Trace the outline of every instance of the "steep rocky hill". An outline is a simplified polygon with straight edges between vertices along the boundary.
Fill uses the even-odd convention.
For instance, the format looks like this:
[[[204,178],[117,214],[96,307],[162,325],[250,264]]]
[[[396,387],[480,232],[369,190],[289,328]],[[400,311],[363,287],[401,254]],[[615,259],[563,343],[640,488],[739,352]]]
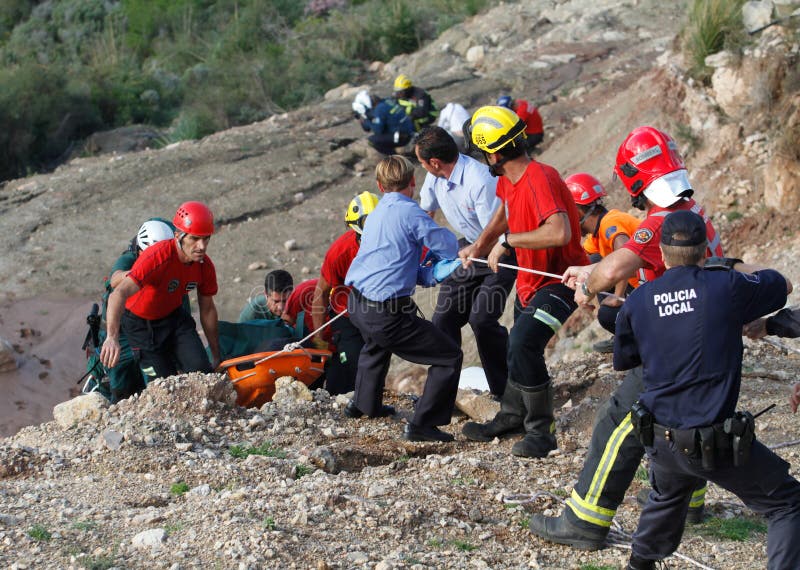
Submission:
[[[626,553],[613,549],[589,555],[535,541],[524,528],[524,509],[555,509],[580,470],[594,409],[620,379],[604,357],[586,352],[598,329],[585,316],[564,331],[550,356],[559,393],[560,456],[525,463],[507,456],[510,444],[405,446],[398,438],[402,423],[390,420],[364,423],[341,419],[340,403],[317,394],[313,403],[273,404],[258,412],[235,409],[211,379],[199,381],[196,394],[178,377],[148,394],[65,430],[52,422],[0,442],[0,561],[19,567],[374,567],[577,568],[587,564],[619,566]],[[800,203],[798,37],[797,28],[773,26],[757,34],[742,56],[722,53],[709,62],[716,68],[709,88],[689,78],[676,38],[685,22],[685,3],[649,0],[527,1],[500,6],[452,29],[418,53],[374,65],[373,90],[387,95],[395,73],[408,73],[439,102],[458,101],[473,110],[506,91],[539,102],[547,133],[539,159],[568,174],[579,169],[594,173],[608,186],[613,207],[629,207],[623,188],[609,178],[616,148],[629,129],[651,123],[673,133],[681,144],[699,200],[708,207],[730,253],[774,265],[799,284],[797,220]],[[247,270],[253,262],[289,269],[297,279],[316,276],[327,245],[342,231],[342,213],[351,195],[374,187],[371,160],[349,109],[357,85],[331,90],[322,103],[250,125],[156,151],[80,158],[50,173],[10,182],[0,189],[0,238],[6,246],[0,260],[0,336],[16,345],[17,373],[0,373],[6,394],[1,428],[9,435],[21,426],[51,419],[51,406],[67,398],[82,370],[83,319],[106,271],[144,218],[171,214],[180,202],[193,199],[209,202],[220,224],[209,251],[219,271],[221,318],[233,319],[265,273]],[[798,439],[798,424],[785,405],[786,381],[797,376],[797,358],[760,343],[748,343],[747,364],[752,383],[745,388],[743,405],[754,410],[779,400],[761,428],[768,444]],[[710,567],[763,568],[764,535],[742,544],[692,534],[684,547]],[[229,454],[231,445],[258,446],[270,440],[286,457],[236,459]],[[742,509],[719,491],[711,491],[717,515],[739,515]],[[504,497],[540,491],[550,493],[523,507],[506,508]],[[622,525],[630,533],[639,512],[632,501],[623,508]],[[477,362],[470,337],[465,336],[466,365]],[[798,453],[789,447],[783,454],[798,473]],[[391,373],[398,378],[419,373],[400,364]],[[428,314],[433,294],[423,291],[418,298]],[[169,487],[181,481],[193,490],[185,495]],[[410,401],[396,395],[398,405],[408,413]],[[140,531],[156,530],[142,547]],[[292,238],[298,246],[289,252],[282,245]]]

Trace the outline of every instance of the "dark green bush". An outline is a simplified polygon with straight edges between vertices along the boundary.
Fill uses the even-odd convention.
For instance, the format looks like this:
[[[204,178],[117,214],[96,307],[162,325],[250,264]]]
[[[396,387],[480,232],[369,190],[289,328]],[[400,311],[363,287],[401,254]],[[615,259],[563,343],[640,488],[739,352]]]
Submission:
[[[113,3],[102,0],[0,0],[0,180],[55,165],[78,139],[94,132],[140,122],[169,128],[162,142],[201,137],[214,131],[253,121],[318,100],[327,89],[362,76],[368,63],[415,50],[454,23],[481,10],[493,0],[355,0],[323,4],[292,0],[123,0]]]

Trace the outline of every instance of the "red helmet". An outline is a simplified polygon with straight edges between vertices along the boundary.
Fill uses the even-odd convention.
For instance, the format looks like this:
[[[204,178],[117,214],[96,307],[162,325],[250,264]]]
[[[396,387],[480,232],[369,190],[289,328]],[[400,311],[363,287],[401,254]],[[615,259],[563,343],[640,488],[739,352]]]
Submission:
[[[634,129],[627,137],[618,150],[614,172],[621,180],[631,196],[636,197],[643,193],[651,201],[662,207],[667,207],[675,203],[678,197],[692,191],[688,178],[684,162],[678,151],[678,145],[669,135],[653,127],[645,126]]]
[[[585,173],[577,173],[568,177],[565,181],[573,197],[576,204],[583,205],[588,205],[607,195],[606,191],[602,185],[596,178],[589,174]]]
[[[180,231],[189,234],[203,237],[212,235],[214,232],[213,215],[210,209],[204,203],[193,201],[182,203],[178,209],[174,217],[173,222],[174,226]]]

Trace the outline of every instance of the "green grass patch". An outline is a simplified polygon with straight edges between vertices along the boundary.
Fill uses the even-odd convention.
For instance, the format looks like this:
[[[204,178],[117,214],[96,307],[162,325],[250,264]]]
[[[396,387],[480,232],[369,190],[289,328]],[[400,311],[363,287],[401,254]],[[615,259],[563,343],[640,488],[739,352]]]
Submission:
[[[301,464],[297,464],[295,467],[295,479],[300,479],[300,478],[313,472],[314,468],[310,466]]]
[[[274,446],[271,442],[267,441],[257,446],[240,446],[236,445],[229,448],[230,455],[235,458],[245,458],[251,455],[257,455],[280,458],[285,458],[288,454],[283,450]]]
[[[616,570],[616,566],[606,565],[598,565],[590,563],[586,564],[580,566],[580,570]]]
[[[264,529],[272,531],[276,529],[276,523],[274,517],[270,516],[266,516],[262,521],[262,526]]]
[[[70,526],[76,530],[80,530],[86,532],[94,530],[98,527],[97,523],[90,521],[76,521]]]
[[[635,480],[645,482],[649,481],[648,476],[648,470],[641,466],[636,469],[637,470],[635,474]]]
[[[52,538],[52,534],[43,525],[37,524],[29,528],[28,533],[27,531],[28,536],[35,540],[40,541],[48,541]]]
[[[170,486],[170,493],[175,496],[181,496],[189,491],[189,485],[185,482],[181,481]]]
[[[742,218],[743,214],[737,210],[733,210],[725,213],[725,216],[728,221],[734,221]]]
[[[568,496],[569,494],[566,490],[562,489],[556,489],[551,492],[556,496],[564,498]]]
[[[684,47],[690,66],[692,75],[703,82],[710,78],[710,70],[705,64],[706,57],[725,49],[730,49],[744,43],[746,36],[742,23],[741,10],[744,0],[693,0],[689,8],[688,23],[684,33]]]
[[[444,541],[442,539],[438,538],[432,538],[427,541],[427,545],[430,547],[435,548],[440,548],[444,545]]]
[[[465,552],[470,552],[478,548],[474,545],[466,541],[457,539],[452,541],[452,545],[458,550]]]
[[[115,559],[111,556],[86,556],[78,562],[87,570],[108,570],[111,568],[116,567]]]
[[[749,518],[742,518],[724,519],[713,517],[708,519],[701,525],[693,527],[695,531],[704,536],[736,541],[744,541],[750,538],[755,534],[765,534],[767,531],[767,526],[762,520]]]
[[[526,517],[524,518],[519,520],[519,526],[523,529],[528,530],[530,527],[530,518]]]
[[[167,524],[163,527],[168,536],[174,535],[179,532],[185,528],[185,523],[178,521],[178,522]]]

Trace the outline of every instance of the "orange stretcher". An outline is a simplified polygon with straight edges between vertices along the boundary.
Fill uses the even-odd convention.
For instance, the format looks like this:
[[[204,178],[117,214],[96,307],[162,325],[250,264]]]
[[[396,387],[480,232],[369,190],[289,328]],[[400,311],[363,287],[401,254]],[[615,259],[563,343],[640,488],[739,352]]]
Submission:
[[[271,400],[275,392],[275,381],[282,376],[290,376],[309,386],[323,373],[326,362],[331,355],[331,351],[299,348],[291,351],[262,352],[227,360],[221,363],[217,371],[226,373],[237,393],[237,405],[245,407],[259,407]]]

